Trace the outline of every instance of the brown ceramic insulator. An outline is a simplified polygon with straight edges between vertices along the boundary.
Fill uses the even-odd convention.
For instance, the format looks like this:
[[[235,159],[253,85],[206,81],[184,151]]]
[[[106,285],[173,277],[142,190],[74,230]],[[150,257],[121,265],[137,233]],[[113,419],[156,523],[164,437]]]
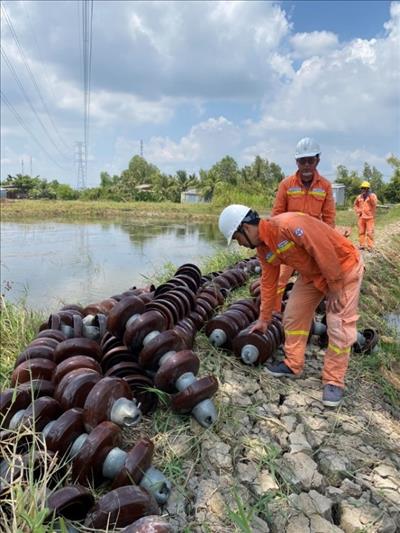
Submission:
[[[12,374],[11,381],[12,385],[23,383],[36,379],[43,379],[51,381],[56,365],[53,361],[41,358],[37,358],[33,359],[30,359],[23,362],[15,368]]]
[[[234,302],[233,305],[238,304],[242,305],[247,307],[258,316],[259,310],[258,306],[256,304],[255,300],[252,298],[244,298]]]
[[[8,427],[9,422],[16,412],[22,409],[26,409],[32,401],[32,397],[30,391],[26,390],[12,389],[10,388],[5,390],[0,393],[0,403],[1,427]]]
[[[174,289],[175,288],[175,284],[170,282],[166,282],[159,285],[156,289],[154,293],[154,297],[157,298],[162,295]]]
[[[202,314],[196,311],[192,311],[189,315],[189,318],[194,322],[195,326],[198,331],[201,330],[205,322],[204,318],[204,314]]]
[[[259,350],[259,357],[255,364],[262,364],[273,355],[274,351],[275,341],[271,333],[267,331],[265,334],[257,331],[249,334],[249,328],[246,328],[235,337],[232,343],[232,347],[234,352],[237,357],[241,358],[241,352],[243,347],[247,345],[253,345]]]
[[[104,355],[106,353],[113,348],[118,347],[122,345],[122,343],[121,339],[114,336],[108,331],[106,331],[102,338],[100,343],[100,347]]]
[[[93,505],[95,500],[90,490],[80,485],[76,484],[63,487],[50,495],[47,499],[46,507],[50,510],[52,515],[59,516],[72,521],[79,521],[85,518],[89,510]]]
[[[142,346],[143,339],[152,331],[159,331],[161,332],[167,329],[166,324],[166,320],[164,316],[160,311],[152,310],[144,313],[133,323],[126,329],[123,340],[125,346],[126,346],[133,351],[139,350]]]
[[[171,406],[173,410],[179,413],[188,413],[199,403],[204,400],[212,397],[218,389],[218,381],[213,375],[202,378],[196,381],[180,392],[172,396],[171,401]]]
[[[193,309],[196,297],[196,293],[191,290],[190,288],[185,285],[181,285],[183,286],[176,286],[174,290],[174,292],[178,294],[179,295],[183,292],[187,297],[189,301],[190,305],[190,309]]]
[[[79,368],[81,369],[72,370],[61,379],[55,391],[54,396],[60,403],[65,411],[66,410],[75,407],[83,407],[89,392],[102,377],[97,371],[86,368]]]
[[[46,346],[54,349],[58,345],[60,341],[57,340],[53,338],[47,337],[43,337],[41,338],[37,338],[30,342],[27,348],[30,348],[34,346]]]
[[[273,323],[279,331],[281,339],[284,339],[284,329],[283,324],[281,319],[276,316],[272,316],[271,323]]]
[[[154,383],[156,387],[166,392],[171,393],[176,392],[175,382],[182,374],[190,372],[197,376],[200,364],[199,358],[190,350],[183,350],[171,355],[162,365],[161,365],[154,378]]]
[[[228,271],[224,271],[223,274],[220,275],[229,282],[231,288],[235,288],[239,286],[238,278],[237,277],[232,270],[226,270]]]
[[[92,303],[86,306],[82,311],[84,316],[93,315],[95,315],[102,312],[100,307],[100,303],[98,302],[96,303]]]
[[[220,290],[220,289],[217,285],[211,284],[207,284],[201,288],[201,293],[199,294],[203,294],[205,293],[209,294],[217,300],[218,304],[218,306],[222,306],[223,305],[225,300],[223,295]]]
[[[268,330],[272,335],[274,339],[275,343],[275,349],[281,344],[282,340],[280,332],[278,328],[275,324],[271,322],[268,327]]]
[[[100,364],[91,357],[81,355],[77,355],[69,358],[65,360],[57,366],[53,376],[53,382],[57,385],[62,379],[65,375],[74,370],[82,368],[90,369],[94,370],[100,374],[102,374],[102,370]]]
[[[61,308],[61,312],[62,311],[66,310],[76,312],[81,315],[83,315],[83,309],[80,305],[74,304],[66,304]]]
[[[202,312],[198,309],[200,308],[204,310],[206,314],[206,320],[208,320],[214,313],[214,309],[212,305],[207,301],[200,298],[196,300],[195,308],[194,310],[201,313]]]
[[[109,368],[105,374],[105,377],[114,377],[123,378],[131,374],[137,374],[137,373],[141,374],[146,371],[137,363],[133,362],[121,362]]]
[[[175,274],[175,275],[182,274],[188,275],[192,277],[196,282],[198,286],[200,285],[202,276],[200,270],[197,268],[193,268],[193,266],[191,265],[187,265],[180,267]]]
[[[254,297],[255,296],[258,294],[256,293],[260,291],[260,278],[251,283],[250,288],[250,295],[251,293]]]
[[[48,360],[53,361],[53,354],[55,349],[48,346],[38,345],[32,346],[27,348],[17,357],[14,368],[15,368],[23,362],[25,361],[39,358]]]
[[[173,290],[168,292],[168,298],[174,298],[178,299],[183,310],[182,318],[187,315],[191,311],[192,307],[192,302],[191,300],[186,293],[178,290]]]
[[[53,398],[44,396],[35,400],[27,407],[20,421],[20,426],[24,425],[30,427],[34,427],[36,431],[41,431],[49,422],[54,420],[59,417],[62,412],[61,405]]]
[[[83,337],[83,321],[81,315],[74,314],[73,319],[73,336],[76,337]]]
[[[137,356],[136,356],[124,346],[121,346],[110,349],[103,357],[101,363],[104,374],[112,367],[120,363],[126,362],[128,363],[137,361]]]
[[[158,335],[145,345],[140,352],[138,362],[144,368],[157,368],[160,358],[169,351],[178,351],[184,348],[184,345],[181,337],[173,330],[166,330]]]
[[[52,329],[60,329],[61,325],[61,320],[58,314],[56,313],[54,313],[50,315],[47,322],[47,328]]]
[[[123,398],[130,400],[133,398],[129,385],[122,379],[111,377],[105,377],[96,383],[87,396],[84,406],[84,421],[85,427],[88,432],[93,430],[97,425],[106,420],[109,420],[112,408],[116,400]]]
[[[198,300],[205,301],[215,310],[220,306],[217,297],[208,292],[204,291],[203,291],[199,293],[198,293],[196,301],[196,302],[200,301]]]
[[[16,390],[27,391],[31,393],[29,394],[33,394],[33,397],[36,398],[43,396],[53,396],[55,391],[55,386],[53,382],[49,380],[39,379],[34,379],[34,380],[23,383],[18,386]]]
[[[142,374],[131,374],[124,377],[124,379],[128,384],[131,390],[133,396],[140,405],[141,412],[145,415],[151,413],[156,409],[158,402],[158,396],[152,390],[154,386],[153,380],[149,377]]]
[[[124,465],[120,472],[116,476],[112,484],[112,489],[127,485],[138,485],[144,474],[151,465],[154,451],[154,445],[151,440],[144,438],[139,441],[136,444],[127,454]]]
[[[77,316],[81,318],[81,320],[83,316],[81,312],[69,310],[64,310],[66,311],[60,311],[57,313],[63,323],[72,327],[74,326],[74,317]]]
[[[196,293],[199,285],[198,285],[197,281],[192,278],[191,276],[184,274],[178,274],[173,277],[171,281],[171,282],[179,280],[184,282],[187,287],[193,292]]]
[[[64,341],[67,338],[64,333],[58,330],[50,329],[44,329],[40,331],[36,338],[38,339],[41,338],[51,338],[55,339],[60,342]]]
[[[124,334],[127,321],[134,315],[145,313],[145,305],[143,301],[136,296],[130,296],[119,301],[109,312],[107,320],[107,330],[111,332],[115,337],[122,338]]]
[[[0,477],[1,481],[0,490],[0,496],[4,496],[8,492],[7,488],[11,486],[36,483],[41,480],[46,476],[46,484],[49,485],[53,482],[54,474],[50,476],[48,475],[52,468],[51,465],[54,464],[54,453],[48,451],[44,452],[44,450],[35,451],[31,451],[22,455],[17,455],[14,460],[12,466],[3,460],[0,465]],[[10,528],[4,528],[3,531],[10,531]],[[2,502],[2,511],[3,509],[3,500]]]
[[[248,323],[250,323],[256,320],[258,316],[258,314],[254,309],[250,309],[248,306],[238,303],[233,303],[229,308],[229,310],[237,310],[239,311],[245,315],[248,321]]]
[[[79,408],[71,408],[60,415],[51,426],[46,436],[46,444],[48,449],[54,452],[58,452],[59,457],[64,457],[72,444],[85,430],[83,423],[83,410]]]
[[[117,488],[101,497],[89,513],[85,521],[85,526],[98,530],[115,527],[123,527],[132,523],[132,521],[148,515],[159,514],[159,508],[154,498],[148,493],[139,487],[134,485],[129,485]]]
[[[117,304],[117,300],[116,300],[112,298],[106,298],[99,303],[100,312],[103,314],[108,315],[112,308]]]
[[[120,533],[173,533],[173,529],[171,525],[164,521],[160,516],[153,515],[144,517],[143,517],[123,529]]]
[[[182,265],[181,264],[176,273],[176,274],[180,272],[180,270],[187,268],[187,267],[197,272],[201,275],[201,271],[199,267],[196,264],[192,263],[186,263]]]
[[[53,355],[55,364],[59,364],[67,358],[77,355],[85,355],[91,357],[97,361],[101,361],[102,353],[98,343],[93,340],[81,337],[77,338],[68,339],[60,343],[55,350]]]
[[[189,327],[185,322],[181,321],[174,327],[174,331],[180,336],[184,344],[184,348],[191,348],[193,345],[195,335],[197,331],[196,327],[191,319],[189,319],[192,325]],[[186,320],[188,319],[183,319]]]
[[[220,314],[211,319],[206,325],[205,330],[205,334],[209,337],[214,330],[219,329],[225,332],[227,339],[227,343],[228,345],[237,334],[239,330],[239,324],[235,321],[228,317],[224,314]]]
[[[237,323],[239,327],[239,331],[245,328],[249,325],[249,321],[245,313],[238,309],[228,309],[228,310],[224,312],[224,316]]]
[[[91,431],[77,454],[73,459],[72,470],[72,479],[76,482],[84,484],[91,484],[98,485],[102,480],[102,469],[104,461],[111,449],[119,446],[121,442],[121,430],[117,425],[109,421],[104,421]]]
[[[219,275],[213,279],[213,283],[217,284],[220,288],[220,289],[223,288],[228,290],[232,289],[232,286],[228,279],[222,275]]]
[[[154,299],[154,293],[152,292],[143,292],[143,293],[138,296],[138,297],[144,304],[148,303]]]
[[[172,303],[176,309],[178,318],[177,322],[183,318],[189,312],[188,305],[189,303],[187,297],[181,292],[181,296],[173,291],[171,291],[163,297],[164,299]]]
[[[149,304],[146,304],[146,311],[154,309],[159,311],[163,313],[167,321],[166,330],[171,328],[180,320],[179,312],[174,303],[163,297],[152,300]]]

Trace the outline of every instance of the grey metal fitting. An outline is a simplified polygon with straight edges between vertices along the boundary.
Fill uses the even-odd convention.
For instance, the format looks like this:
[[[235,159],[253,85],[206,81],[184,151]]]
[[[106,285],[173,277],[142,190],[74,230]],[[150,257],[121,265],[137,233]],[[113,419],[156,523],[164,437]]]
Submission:
[[[146,335],[143,340],[142,342],[143,346],[145,346],[160,334],[160,331],[154,330]]]
[[[76,456],[88,437],[88,433],[83,433],[77,437],[73,443],[69,451],[68,455],[71,459],[75,457]]]
[[[213,330],[209,337],[209,340],[212,345],[216,347],[219,347],[225,344],[227,340],[227,336],[225,332],[221,329],[218,328]]]
[[[187,372],[183,374],[176,380],[175,385],[175,387],[181,392],[197,380],[192,372]]]
[[[163,473],[151,466],[150,466],[144,473],[139,485],[140,486],[155,497],[156,501],[161,505],[165,504],[169,497],[171,489],[171,482],[165,477]]]
[[[160,358],[159,363],[160,368],[172,355],[173,355],[177,353],[175,350],[172,350],[167,352]]]
[[[20,423],[23,416],[25,412],[25,408],[21,410],[17,411],[12,417],[9,423],[9,429],[11,429],[13,430],[17,428]]]
[[[83,337],[93,340],[99,340],[100,336],[100,330],[96,326],[83,324],[82,329]]]
[[[61,323],[60,329],[64,335],[68,338],[73,338],[74,336],[74,328],[70,326],[63,323]]]
[[[110,418],[111,421],[120,426],[127,427],[131,427],[137,425],[140,421],[142,417],[142,414],[137,404],[136,400],[130,400],[126,398],[120,398],[115,401],[111,409]]]
[[[258,360],[259,356],[259,351],[256,346],[249,344],[248,344],[244,346],[243,347],[241,351],[241,358],[244,363],[248,365],[252,365],[253,364]]]
[[[115,447],[108,453],[104,461],[102,469],[102,474],[104,478],[112,479],[121,471],[124,465],[127,453],[123,450],[117,447]]]
[[[127,321],[125,326],[125,330],[127,328],[138,319],[141,315],[137,313],[137,314],[132,315]]]
[[[197,404],[192,410],[192,414],[194,418],[198,421],[200,425],[207,428],[211,426],[217,419],[217,414],[215,406],[211,399],[205,399]]]

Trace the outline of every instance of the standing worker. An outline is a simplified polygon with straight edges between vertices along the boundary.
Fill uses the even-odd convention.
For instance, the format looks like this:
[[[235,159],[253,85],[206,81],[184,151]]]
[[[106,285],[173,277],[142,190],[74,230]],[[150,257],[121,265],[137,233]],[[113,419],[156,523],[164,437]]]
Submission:
[[[370,183],[364,180],[361,184],[361,194],[358,195],[354,203],[354,208],[358,218],[358,228],[360,249],[365,249],[365,244],[367,244],[367,250],[372,251],[374,247],[374,231],[376,207],[378,202],[376,195],[370,191]]]
[[[230,205],[223,210],[219,218],[219,228],[229,243],[233,239],[243,246],[256,249],[262,267],[260,316],[251,330],[265,332],[271,319],[278,282],[280,265],[287,265],[297,270],[299,274],[290,295],[283,317],[285,336],[284,352],[286,357],[282,362],[267,365],[267,372],[274,377],[294,377],[303,371],[306,346],[315,310],[325,294],[326,300],[327,331],[329,338],[329,344],[325,354],[322,378],[323,384],[323,405],[333,407],[339,405],[343,396],[344,380],[348,365],[351,348],[357,337],[356,325],[359,294],[363,273],[363,263],[360,253],[349,240],[321,221],[308,215],[290,212],[261,220],[256,212],[243,205]]]
[[[292,175],[286,178],[280,183],[272,210],[271,217],[286,212],[302,212],[321,220],[330,226],[335,227],[335,220],[336,210],[330,181],[319,174],[317,168],[320,161],[321,150],[319,144],[313,139],[306,137],[298,141],[295,151],[295,157],[298,170]],[[281,265],[280,274],[274,310],[280,312],[283,293],[290,277],[292,276],[294,269],[286,265]]]

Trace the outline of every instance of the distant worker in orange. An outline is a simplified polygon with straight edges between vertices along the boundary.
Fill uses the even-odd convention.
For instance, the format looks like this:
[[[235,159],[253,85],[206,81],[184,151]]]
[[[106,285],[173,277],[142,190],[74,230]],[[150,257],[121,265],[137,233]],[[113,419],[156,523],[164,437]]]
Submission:
[[[335,221],[336,209],[330,181],[319,174],[317,167],[320,161],[321,150],[319,145],[313,138],[305,137],[298,142],[295,151],[295,157],[298,170],[292,175],[282,180],[279,186],[271,214],[273,216],[288,212],[302,212],[321,220],[330,226],[335,227]],[[280,274],[274,310],[280,312],[283,293],[288,282],[294,270],[291,266],[281,265]]]
[[[229,242],[233,239],[243,246],[256,249],[262,267],[260,316],[253,326],[253,331],[265,332],[271,319],[281,265],[287,265],[298,271],[299,275],[291,292],[283,317],[285,336],[284,352],[286,358],[279,363],[266,365],[267,372],[274,377],[294,377],[303,371],[306,346],[315,310],[322,298],[326,296],[326,313],[329,342],[325,356],[322,376],[323,386],[323,405],[333,407],[339,405],[343,396],[344,380],[348,365],[351,348],[357,337],[356,323],[358,318],[358,304],[360,288],[364,269],[361,254],[351,242],[334,229],[316,218],[300,213],[286,213],[262,220],[255,211],[244,205],[230,205],[223,210],[219,218],[219,229]]]
[[[361,184],[361,194],[358,195],[354,203],[354,208],[358,218],[358,224],[359,244],[361,249],[365,249],[366,244],[367,248],[370,252],[374,247],[374,231],[376,208],[378,201],[377,196],[370,191],[370,183],[364,180]]]

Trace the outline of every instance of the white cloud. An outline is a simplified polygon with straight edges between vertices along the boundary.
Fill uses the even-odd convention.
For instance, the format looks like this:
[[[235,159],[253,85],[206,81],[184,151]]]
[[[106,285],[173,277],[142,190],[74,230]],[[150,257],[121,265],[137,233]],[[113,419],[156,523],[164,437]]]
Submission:
[[[336,34],[328,31],[314,31],[307,33],[296,33],[290,38],[290,42],[293,48],[293,55],[297,58],[305,58],[317,55],[323,55],[330,51],[338,46],[338,38]]]

